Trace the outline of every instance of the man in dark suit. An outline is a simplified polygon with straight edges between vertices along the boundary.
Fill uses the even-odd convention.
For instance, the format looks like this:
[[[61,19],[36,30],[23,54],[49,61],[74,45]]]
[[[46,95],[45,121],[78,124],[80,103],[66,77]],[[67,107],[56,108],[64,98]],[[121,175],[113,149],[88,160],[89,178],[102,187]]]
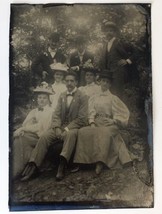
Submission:
[[[49,83],[53,83],[53,73],[51,69],[50,65],[54,63],[59,63],[59,62],[63,64],[66,62],[66,58],[61,49],[60,48],[60,35],[56,32],[52,34],[49,40],[49,45],[46,51],[44,52],[39,54],[38,57],[35,58],[32,63],[31,68],[33,78],[32,79],[32,84],[34,87],[38,85],[43,81],[45,81]]]
[[[119,31],[115,23],[111,22],[106,22],[103,26],[102,30],[106,33],[106,37],[107,41],[105,43],[102,50],[100,66],[105,69],[111,70],[113,73],[113,78],[114,80],[112,86],[112,92],[116,95],[118,95],[121,99],[123,94],[125,82],[132,77],[132,74],[135,70],[135,63],[137,56],[137,52],[133,49],[132,45],[119,39]]]
[[[78,75],[79,81],[79,85],[81,86],[85,85],[85,74],[82,68],[87,62],[89,63],[93,63],[94,59],[94,58],[93,54],[86,50],[87,40],[85,37],[80,35],[76,39],[75,46],[76,44],[76,50],[71,54],[70,59],[69,66],[70,64],[71,69],[75,71]]]
[[[55,144],[56,140],[63,140],[63,148],[61,153],[60,164],[56,178],[58,180],[63,179],[64,175],[65,164],[68,162],[74,150],[78,131],[79,128],[86,126],[87,122],[88,106],[88,101],[87,96],[82,94],[76,87],[77,83],[76,74],[73,72],[71,72],[66,75],[65,82],[66,80],[67,91],[61,94],[57,104],[56,110],[53,115],[53,119],[52,128],[40,137],[37,144],[32,153],[29,162],[24,171],[22,181],[27,180],[35,173],[36,169],[40,167],[48,150],[49,146]]]

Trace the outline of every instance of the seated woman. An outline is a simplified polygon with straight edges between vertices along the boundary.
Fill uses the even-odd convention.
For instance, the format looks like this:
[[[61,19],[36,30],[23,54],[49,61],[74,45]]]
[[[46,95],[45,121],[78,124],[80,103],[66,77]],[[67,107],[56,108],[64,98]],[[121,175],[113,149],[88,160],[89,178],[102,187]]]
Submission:
[[[109,89],[111,85],[112,79],[112,75],[109,71],[105,70],[100,76],[101,89],[100,93],[93,96],[89,99],[89,122],[90,126],[88,127],[81,128],[78,133],[78,139],[74,159],[74,163],[80,163],[87,164],[96,163],[96,174],[100,174],[104,165],[110,168],[121,167],[122,165],[131,161],[128,151],[122,138],[119,132],[120,127],[124,127],[127,125],[129,117],[129,111],[124,103],[116,96],[111,93]]]
[[[57,104],[60,94],[64,92],[67,89],[65,84],[63,80],[64,80],[64,77],[67,72],[68,68],[66,65],[59,63],[55,63],[50,66],[53,71],[54,71],[54,80],[55,80],[53,84],[52,85],[52,89],[54,94],[50,96],[50,99],[52,103],[53,111],[55,111]]]
[[[14,141],[12,147],[13,151],[12,156],[13,154],[13,178],[19,176],[27,163],[30,157],[32,151],[36,145],[38,140],[41,135],[51,127],[52,116],[53,110],[51,106],[50,105],[49,95],[53,92],[48,88],[48,84],[44,82],[41,86],[37,87],[34,91],[36,93],[37,97],[38,108],[36,108],[30,111],[23,123],[21,127],[15,131],[13,137],[14,137]]]

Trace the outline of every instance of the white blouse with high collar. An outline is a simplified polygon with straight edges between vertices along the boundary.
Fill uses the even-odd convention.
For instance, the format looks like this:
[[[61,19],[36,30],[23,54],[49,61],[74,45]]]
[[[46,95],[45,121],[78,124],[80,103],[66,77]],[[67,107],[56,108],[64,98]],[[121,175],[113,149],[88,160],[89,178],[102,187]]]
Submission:
[[[39,137],[51,127],[52,119],[53,110],[51,106],[47,105],[41,110],[38,110],[38,108],[36,108],[30,111],[23,123],[22,126],[23,127],[25,128],[25,131],[34,133],[38,135]]]
[[[124,103],[116,96],[112,94],[109,90],[108,90],[104,92],[100,92],[100,93],[93,96],[89,99],[89,123],[95,122],[96,115],[101,115],[105,115],[105,119],[104,116],[102,118],[102,120],[106,122],[111,119],[112,123],[117,124],[119,124],[123,126],[126,126],[128,122],[130,114],[128,109]]]
[[[50,100],[52,104],[53,112],[55,110],[58,102],[59,97],[61,94],[62,93],[66,91],[67,89],[65,83],[60,82],[62,83],[57,83],[55,82],[52,86],[52,90],[53,88],[54,95],[50,95]]]

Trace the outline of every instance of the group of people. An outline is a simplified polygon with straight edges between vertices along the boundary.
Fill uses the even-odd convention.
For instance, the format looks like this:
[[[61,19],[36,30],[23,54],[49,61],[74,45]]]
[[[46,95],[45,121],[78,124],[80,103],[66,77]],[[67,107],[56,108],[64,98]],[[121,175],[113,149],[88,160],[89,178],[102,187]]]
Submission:
[[[66,59],[61,52],[52,50],[53,45],[49,48],[50,56],[50,61],[47,53],[43,55],[40,62],[49,61],[41,72],[35,71],[34,77],[38,85],[34,90],[37,95],[37,99],[38,107],[32,110],[28,115],[20,128],[14,132],[12,149],[13,159],[13,177],[20,176],[22,181],[26,181],[36,175],[40,168],[51,145],[55,145],[58,141],[62,143],[62,150],[60,154],[60,161],[56,177],[57,180],[62,180],[65,176],[66,167],[71,158],[79,170],[79,164],[96,164],[96,174],[100,174],[105,166],[109,168],[115,168],[131,162],[129,153],[119,130],[127,126],[130,114],[128,108],[122,101],[122,97],[126,72],[130,66],[134,63],[134,59],[126,45],[117,38],[117,28],[115,24],[111,22],[106,22],[103,29],[107,32],[107,41],[104,47],[100,70],[99,72],[94,68],[93,64],[94,56],[85,49],[84,40],[80,36],[77,49],[70,57],[69,63],[66,63]],[[38,62],[33,65],[36,69]],[[54,76],[55,83],[51,82]],[[96,73],[98,78],[96,83]],[[56,40],[58,42],[59,38],[58,36]]]

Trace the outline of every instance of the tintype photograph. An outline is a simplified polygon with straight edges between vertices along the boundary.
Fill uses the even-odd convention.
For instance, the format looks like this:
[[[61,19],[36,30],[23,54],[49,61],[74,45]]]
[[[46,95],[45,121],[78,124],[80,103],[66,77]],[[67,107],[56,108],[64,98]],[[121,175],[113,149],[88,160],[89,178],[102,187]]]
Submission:
[[[11,4],[10,27],[10,83],[9,120],[9,206],[11,211],[70,209],[134,208],[150,208],[154,206],[153,155],[152,98],[151,38],[151,4],[145,4],[20,4]]]

